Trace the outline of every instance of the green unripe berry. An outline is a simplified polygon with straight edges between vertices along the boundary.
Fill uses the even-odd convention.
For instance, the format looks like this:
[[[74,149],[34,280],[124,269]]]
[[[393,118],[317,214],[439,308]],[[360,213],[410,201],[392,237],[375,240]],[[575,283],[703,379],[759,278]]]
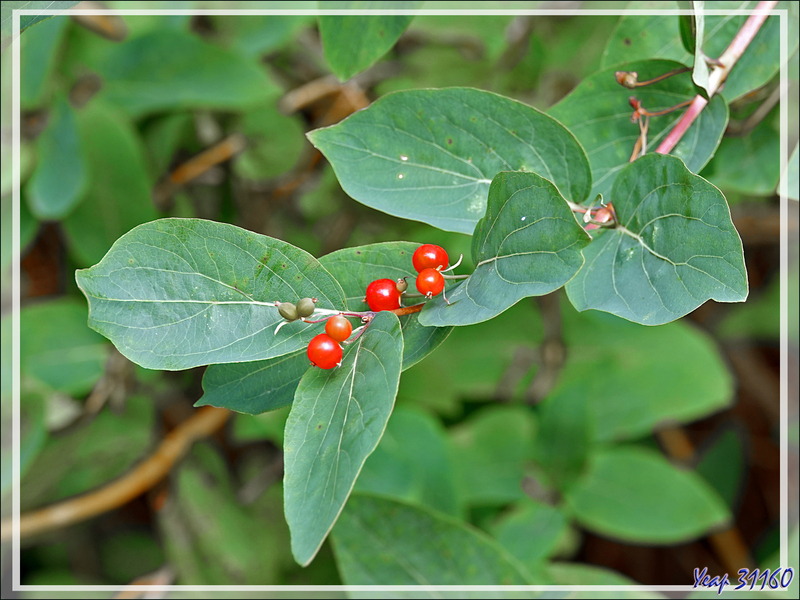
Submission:
[[[298,319],[298,313],[294,304],[288,302],[284,302],[279,304],[278,309],[279,313],[285,320],[290,322],[294,321]]]
[[[401,293],[405,292],[408,288],[408,284],[405,278],[401,278],[397,280],[396,285],[397,290]]]
[[[311,316],[315,309],[315,299],[309,298],[303,298],[297,303],[296,308],[297,315],[302,318]]]

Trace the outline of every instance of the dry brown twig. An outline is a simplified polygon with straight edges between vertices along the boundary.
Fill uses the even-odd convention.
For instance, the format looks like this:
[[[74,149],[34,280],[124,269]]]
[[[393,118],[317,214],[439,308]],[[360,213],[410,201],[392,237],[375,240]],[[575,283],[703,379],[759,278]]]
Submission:
[[[62,528],[80,522],[122,506],[151,488],[168,474],[174,464],[189,450],[193,443],[210,435],[222,427],[230,415],[228,410],[211,407],[204,407],[165,436],[154,453],[127,474],[97,490],[44,508],[21,515],[19,525],[20,537],[27,537]],[[5,541],[12,537],[12,519],[3,519],[0,540]]]

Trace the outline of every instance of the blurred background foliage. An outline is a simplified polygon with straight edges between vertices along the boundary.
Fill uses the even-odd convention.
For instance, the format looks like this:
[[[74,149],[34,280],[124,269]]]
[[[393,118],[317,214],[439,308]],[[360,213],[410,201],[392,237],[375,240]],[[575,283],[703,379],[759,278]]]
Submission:
[[[702,174],[725,192],[743,240],[752,294],[745,305],[706,304],[680,322],[649,329],[600,313],[578,314],[559,294],[523,301],[491,322],[456,329],[435,353],[405,373],[385,437],[365,465],[341,522],[312,564],[303,570],[293,562],[282,507],[282,435],[288,408],[257,416],[235,415],[225,428],[195,447],[162,482],[125,506],[78,525],[22,540],[22,584],[123,584],[138,581],[185,584],[306,584],[369,583],[395,577],[394,566],[411,552],[434,582],[453,582],[445,555],[466,546],[499,576],[519,564],[542,581],[563,584],[690,584],[697,565],[718,574],[744,566],[777,566],[779,510],[779,197],[779,107],[754,122],[750,118],[778,86],[777,78],[731,106],[729,133]],[[327,65],[315,16],[85,16],[69,13],[35,23],[21,35],[21,425],[22,511],[33,509],[98,487],[125,473],[151,453],[165,434],[193,415],[203,370],[161,373],[135,367],[86,325],[87,307],[74,282],[74,270],[97,263],[118,237],[137,225],[166,215],[221,220],[287,241],[319,256],[343,247],[395,240],[437,243],[470,265],[469,237],[380,214],[349,199],[303,133],[338,121],[389,91],[467,85],[494,91],[546,111],[585,77],[611,63],[622,28],[641,28],[646,16],[417,16],[382,60],[341,85]],[[10,511],[11,327],[11,50],[2,51],[2,160],[3,512]],[[790,362],[797,362],[797,244],[790,274]],[[797,403],[793,403],[789,435],[793,522],[797,522]],[[797,144],[797,54],[790,63],[790,148]],[[107,2],[110,9],[170,8],[171,2]],[[10,549],[2,548],[3,594],[10,589]],[[232,3],[186,2],[180,8],[232,8]],[[548,6],[554,3],[493,3],[491,8]],[[790,229],[797,240],[797,202],[790,202]],[[622,9],[627,3],[601,2],[590,8]],[[270,3],[293,8],[315,8],[316,3]],[[677,27],[677,17],[658,17],[664,28]],[[788,393],[797,398],[796,369]],[[791,544],[797,569],[797,533]],[[651,58],[632,51],[624,59]]]

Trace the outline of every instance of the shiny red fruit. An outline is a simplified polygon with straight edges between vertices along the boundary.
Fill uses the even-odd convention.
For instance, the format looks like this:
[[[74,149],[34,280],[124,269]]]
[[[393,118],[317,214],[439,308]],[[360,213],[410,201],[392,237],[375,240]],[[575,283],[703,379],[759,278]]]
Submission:
[[[412,260],[415,270],[421,272],[426,269],[445,269],[449,263],[449,258],[447,252],[439,246],[431,244],[423,244],[415,251]]]
[[[307,349],[307,354],[310,361],[315,365],[323,369],[330,369],[339,365],[342,360],[343,352],[341,347],[338,342],[326,334],[319,334],[312,339]]]
[[[348,339],[352,332],[352,325],[348,319],[341,315],[335,315],[326,320],[325,333],[337,342],[343,342]]]
[[[400,307],[400,291],[398,290],[396,281],[389,279],[379,279],[370,283],[366,291],[366,301],[372,311],[392,310]]]
[[[433,296],[440,294],[444,288],[445,284],[444,278],[438,270],[433,268],[427,268],[420,272],[416,280],[416,286],[418,291],[425,295],[431,294]]]

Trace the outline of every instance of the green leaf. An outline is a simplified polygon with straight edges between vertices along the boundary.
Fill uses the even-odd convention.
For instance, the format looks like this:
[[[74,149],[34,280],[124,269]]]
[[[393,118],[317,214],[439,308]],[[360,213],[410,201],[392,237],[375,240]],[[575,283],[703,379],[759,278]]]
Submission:
[[[499,522],[493,525],[492,532],[497,541],[524,565],[533,571],[544,561],[556,551],[558,543],[569,527],[567,518],[560,509],[526,498],[519,501],[511,512],[505,513]]]
[[[347,301],[347,308],[351,311],[366,311],[370,309],[364,301],[367,287],[372,281],[385,278],[396,280],[408,276],[409,290],[414,291],[414,282],[418,274],[413,266],[412,257],[419,244],[408,242],[385,242],[375,244],[346,248],[321,257],[320,262],[337,280],[344,290]],[[424,327],[419,323],[417,314],[400,316],[404,344],[403,359],[403,370],[410,368],[436,349],[449,335],[453,328],[446,327]]]
[[[46,405],[50,391],[34,380],[23,378],[20,387],[19,411],[20,434],[18,446],[15,450],[10,444],[2,446],[2,478],[0,486],[0,494],[6,502],[6,493],[12,488],[12,462],[15,454],[19,453],[20,467],[20,477],[25,476],[37,455],[43,447],[47,439],[46,416]],[[8,432],[12,431],[12,406],[11,389],[2,391],[2,431]],[[6,318],[3,322],[3,353],[11,355],[11,326],[10,319]],[[10,380],[7,385],[11,387]]]
[[[548,564],[546,571],[556,585],[573,587],[578,586],[597,586],[601,585],[614,586],[630,586],[641,585],[635,581],[616,572],[608,569],[586,564],[553,562]],[[564,597],[570,599],[612,600],[632,598],[640,599],[655,599],[666,598],[662,594],[638,590],[628,592],[617,589],[612,591],[585,591],[573,590]]]
[[[590,531],[630,543],[651,544],[672,544],[690,541],[726,524],[731,518],[730,512],[714,490],[695,473],[678,469],[657,453],[637,447],[618,447],[597,452],[592,458],[590,469],[565,495],[566,502],[579,523]]]
[[[368,68],[390,50],[413,19],[415,15],[398,13],[395,14],[342,16],[338,15],[319,15],[319,27],[325,58],[334,74],[342,81],[346,81],[356,74]],[[320,2],[322,9],[365,10],[379,9],[388,10],[400,10],[417,9],[424,3],[420,1],[402,1],[386,2],[364,1]]]
[[[87,308],[83,302],[64,298],[25,307],[20,313],[20,346],[21,368],[24,373],[41,381],[55,390],[77,396],[87,394],[104,372],[104,366],[109,354],[110,347],[104,338],[86,326]]]
[[[47,1],[17,0],[3,0],[0,15],[0,51],[4,52],[12,40],[12,10],[59,10],[63,11],[77,4],[80,0],[64,1],[53,0]],[[50,18],[54,15],[41,15],[20,15],[20,32],[24,31],[25,29],[42,21]]]
[[[115,535],[100,538],[97,549],[103,573],[112,583],[124,585],[136,579],[144,573],[153,573],[164,565],[165,559],[161,546],[154,536],[149,530],[129,529],[120,529]]]
[[[534,440],[533,453],[537,463],[547,475],[551,485],[563,491],[583,472],[595,434],[589,410],[592,397],[581,387],[587,378],[587,374],[581,373],[571,379],[562,376],[562,380],[578,384],[562,386],[536,407],[539,421],[538,434]]]
[[[64,96],[58,96],[55,101],[50,123],[37,140],[39,159],[27,187],[27,199],[31,211],[39,220],[58,220],[68,215],[83,198],[89,182],[88,170],[83,150],[75,114]]]
[[[21,39],[20,62],[20,103],[23,109],[35,108],[41,105],[45,99],[46,85],[51,76],[59,54],[58,50],[70,19],[65,16],[59,16],[48,20],[40,26],[30,31]]]
[[[243,178],[254,180],[265,180],[282,174],[293,168],[304,150],[309,149],[303,136],[304,124],[300,116],[287,116],[278,111],[275,98],[271,98],[268,104],[243,114],[237,125],[237,130],[247,137],[248,145],[242,154],[236,157],[233,163],[234,171]]]
[[[800,165],[800,160],[798,157],[798,145],[796,145],[789,159],[785,170],[782,175],[779,187],[781,195],[785,195],[794,200],[800,199],[800,193],[798,190],[798,183],[800,179],[798,173]]]
[[[443,428],[439,422],[424,412],[399,406],[393,412],[380,443],[366,461],[354,488],[354,492],[365,492],[427,506],[431,508],[450,515],[459,516],[461,512],[457,495],[453,471],[448,454],[447,443]]]
[[[530,356],[543,339],[542,320],[534,302],[524,300],[494,319],[469,327],[456,328],[446,342],[434,353],[403,374],[403,382],[398,397],[398,402],[406,402],[425,407],[452,418],[460,417],[464,408],[464,402],[484,402],[488,400],[496,402],[499,396],[510,399],[514,399],[520,387],[515,380],[508,380],[507,373],[515,373],[520,369],[517,365],[520,356]],[[431,393],[431,381],[436,381],[435,393]],[[521,379],[527,370],[523,369],[518,375]],[[501,382],[510,381],[501,389]]]
[[[143,139],[148,160],[154,180],[165,175],[173,161],[178,150],[193,153],[200,151],[200,147],[194,148],[199,143],[194,139],[196,135],[193,115],[189,112],[171,113],[148,120],[143,132]]]
[[[281,523],[279,504],[271,507],[273,516],[257,513],[255,505],[242,506],[233,489],[228,467],[222,457],[209,444],[198,444],[172,475],[173,479],[170,496],[162,509],[157,514],[168,560],[177,572],[178,583],[185,585],[252,585],[277,584],[280,570],[286,561],[282,556],[288,541],[285,524]]]
[[[679,30],[682,44],[687,53],[694,56],[697,46],[697,28],[695,20],[695,15],[691,14],[682,14],[678,16],[679,18]],[[678,7],[683,10],[691,10],[694,3],[689,1],[677,0]],[[699,39],[702,45],[702,34]]]
[[[22,509],[26,510],[86,491],[109,482],[129,470],[151,446],[153,429],[155,423],[154,404],[151,398],[142,396],[131,396],[126,401],[124,413],[117,415],[106,410],[101,412],[89,425],[64,435],[50,437],[21,482],[20,487]]]
[[[119,237],[137,225],[156,218],[150,195],[151,182],[147,172],[141,140],[128,119],[120,112],[98,102],[93,101],[77,114],[82,147],[89,172],[89,182],[87,191],[82,201],[62,223],[74,257],[79,265],[90,265],[99,261]]]
[[[499,173],[494,179],[490,188],[486,215],[477,225],[473,239],[473,257],[476,267],[471,276],[447,293],[447,300],[440,296],[427,303],[419,318],[421,324],[426,326],[469,325],[493,318],[525,297],[550,293],[570,280],[585,262],[580,250],[592,240],[575,219],[568,205],[552,183],[534,173]]]
[[[640,158],[621,171],[614,184],[611,195],[620,226],[601,233],[584,249],[585,265],[566,287],[569,298],[577,310],[598,309],[645,325],[658,325],[681,318],[711,298],[719,302],[742,302],[747,298],[748,288],[741,241],[732,223],[728,206],[719,190],[701,178],[689,172],[680,160],[672,156],[652,154]]]
[[[701,457],[696,466],[696,470],[719,494],[730,508],[735,511],[744,488],[744,483],[748,468],[741,433],[732,428],[723,431],[712,440],[702,452]]]
[[[452,449],[452,458],[459,488],[459,495],[470,505],[502,505],[525,497],[521,484],[525,474],[525,465],[532,458],[534,433],[538,430],[533,413],[529,408],[520,406],[509,406],[484,409],[456,427],[450,429],[450,438]]]
[[[154,112],[184,108],[241,109],[265,102],[279,91],[255,60],[248,60],[240,56],[204,42],[192,35],[175,29],[160,28],[112,47],[99,69],[106,81],[102,93],[107,100],[120,106],[135,118]]]
[[[208,405],[224,408],[247,414],[254,415],[279,409],[292,404],[297,386],[310,365],[306,352],[301,351],[296,353],[261,361],[210,365],[204,373],[202,382],[204,394],[195,404],[196,407]]]
[[[692,78],[693,82],[705,92],[704,97],[708,98],[709,90],[709,70],[706,60],[706,56],[703,50],[703,44],[705,24],[704,6],[705,2],[699,1],[691,2],[695,14],[688,16],[692,21],[692,35],[695,41],[690,52],[694,55],[693,61]]]
[[[354,495],[347,504],[333,533],[334,548],[340,572],[346,585],[526,585],[533,583],[531,577],[517,561],[483,533],[449,517],[386,499]],[[480,591],[470,597],[508,597],[501,592]],[[440,597],[438,593],[429,592],[430,597]],[[459,597],[464,597],[464,591],[459,591]],[[418,590],[413,597],[420,597]]]
[[[267,412],[256,415],[241,414],[235,417],[233,421],[232,436],[236,443],[260,442],[267,440],[280,448],[283,444],[285,425],[289,413],[288,409]]]
[[[647,15],[627,14],[621,18],[605,49],[602,61],[603,68],[634,60],[649,59],[669,59],[690,65],[693,59],[682,46],[678,22],[672,15]],[[767,19],[730,73],[720,94],[729,102],[768,83],[779,71],[780,17],[775,15]],[[731,14],[705,16],[705,32],[702,47],[707,56],[718,57],[732,41],[750,15],[733,13],[741,9],[752,10],[759,4],[754,0],[744,1],[713,2],[714,10],[729,10]],[[798,48],[797,2],[779,2],[775,8],[789,11],[789,34],[788,57]],[[653,4],[648,2],[630,2],[627,9],[653,8]],[[657,7],[660,11],[678,8],[678,2],[659,2]]]
[[[313,15],[303,14],[284,14],[278,15],[274,14],[250,15],[212,15],[215,32],[227,47],[241,55],[250,58],[258,58],[274,50],[278,50],[297,34],[299,29],[306,27],[314,20]],[[294,4],[292,6],[302,10],[301,6]]]
[[[593,185],[591,197],[601,194],[616,205],[616,200],[610,194],[614,180],[622,169],[627,166],[640,131],[639,125],[631,122],[632,109],[628,99],[633,95],[651,112],[665,109],[695,97],[696,89],[689,73],[677,75],[647,86],[631,90],[618,84],[614,75],[617,70],[636,71],[641,82],[683,66],[673,61],[649,60],[620,65],[597,73],[585,79],[561,102],[549,110],[550,114],[571,130],[585,149],[591,166]],[[713,156],[727,125],[728,111],[725,101],[716,95],[697,118],[672,151],[694,173],[699,172]],[[651,154],[680,118],[683,111],[677,110],[666,115],[650,118],[647,139],[647,149]]]
[[[286,517],[292,536],[292,552],[297,562],[304,566],[311,562],[336,521],[366,460],[380,441],[392,410],[399,383],[403,343],[399,320],[391,313],[383,310],[376,315],[363,335],[346,349],[342,365],[332,370],[310,369],[299,384],[287,423],[284,441],[285,468],[284,483],[284,502]]]
[[[716,329],[717,334],[724,340],[768,340],[776,342],[780,339],[780,277],[775,277],[765,289],[759,290],[759,294],[744,304],[732,308],[719,323]],[[789,272],[789,282],[797,280],[797,269]]]
[[[703,177],[726,193],[732,191],[754,196],[773,196],[780,177],[780,135],[769,121],[765,120],[761,123],[746,137],[724,137],[714,157],[701,173]]]
[[[563,316],[564,339],[567,346],[566,360],[551,398],[545,402],[585,397],[590,421],[598,441],[609,442],[615,440],[639,438],[662,426],[690,422],[727,408],[734,399],[734,384],[733,379],[712,338],[703,332],[685,323],[674,323],[655,328],[646,328],[603,313],[590,313],[577,314],[564,305]],[[566,422],[565,427],[578,427],[573,422]]]
[[[1,250],[0,259],[0,272],[9,273],[12,259],[12,238],[13,232],[12,228],[13,222],[12,216],[13,198],[11,194],[6,194],[0,201],[0,209],[2,213],[0,220],[0,246]],[[38,221],[30,213],[23,193],[20,204],[20,243],[21,257],[25,256],[27,247],[36,237],[39,227]],[[4,281],[3,286],[7,286]]]
[[[98,265],[76,273],[77,282],[90,304],[89,325],[110,339],[125,356],[147,368],[177,370],[213,363],[254,361],[293,353],[305,347],[319,329],[298,321],[287,325],[274,335],[275,326],[283,321],[274,305],[276,301],[297,301],[303,297],[316,297],[320,308],[343,309],[345,300],[340,286],[311,255],[285,242],[250,232],[228,224],[196,219],[163,219],[139,226],[121,237]]]
[[[497,172],[517,170],[535,172],[553,182],[565,197],[580,203],[588,196],[591,179],[584,152],[570,132],[548,116],[519,102],[488,92],[467,88],[453,88],[438,90],[416,90],[389,94],[335,126],[309,132],[308,138],[330,161],[345,192],[361,203],[396,216],[425,222],[441,229],[471,234],[476,224],[485,212],[489,185]]]

